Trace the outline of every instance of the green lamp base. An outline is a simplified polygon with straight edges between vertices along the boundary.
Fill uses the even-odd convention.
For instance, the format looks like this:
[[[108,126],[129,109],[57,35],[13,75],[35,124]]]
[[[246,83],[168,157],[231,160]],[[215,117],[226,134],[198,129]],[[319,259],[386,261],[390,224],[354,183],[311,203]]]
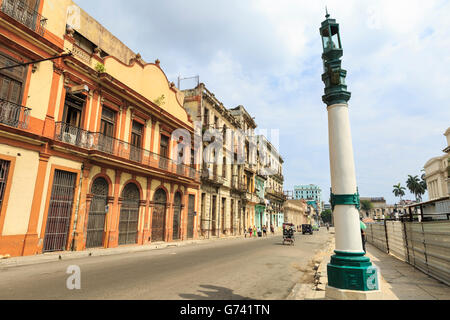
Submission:
[[[336,254],[331,257],[331,262],[327,265],[328,283],[329,286],[340,289],[360,291],[374,291],[379,290],[379,285],[377,267],[373,266],[368,257],[366,257],[364,252],[360,253],[352,253],[339,251],[335,251]]]

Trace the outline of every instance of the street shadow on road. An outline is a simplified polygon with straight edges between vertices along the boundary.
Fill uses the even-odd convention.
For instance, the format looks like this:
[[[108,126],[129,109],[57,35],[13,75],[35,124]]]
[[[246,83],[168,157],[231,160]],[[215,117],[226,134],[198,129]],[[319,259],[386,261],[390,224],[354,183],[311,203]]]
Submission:
[[[251,298],[238,295],[233,293],[233,290],[226,288],[217,286],[209,285],[200,285],[201,288],[208,289],[213,291],[198,290],[199,293],[203,293],[205,295],[193,294],[178,294],[181,298],[189,300],[252,300]]]

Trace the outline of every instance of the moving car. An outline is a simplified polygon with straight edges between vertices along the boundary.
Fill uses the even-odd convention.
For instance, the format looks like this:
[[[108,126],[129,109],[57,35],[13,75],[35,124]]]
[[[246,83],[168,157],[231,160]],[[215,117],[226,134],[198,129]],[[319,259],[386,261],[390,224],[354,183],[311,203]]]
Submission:
[[[312,235],[313,233],[313,229],[311,224],[303,224],[302,227],[302,234],[304,234],[308,233]]]

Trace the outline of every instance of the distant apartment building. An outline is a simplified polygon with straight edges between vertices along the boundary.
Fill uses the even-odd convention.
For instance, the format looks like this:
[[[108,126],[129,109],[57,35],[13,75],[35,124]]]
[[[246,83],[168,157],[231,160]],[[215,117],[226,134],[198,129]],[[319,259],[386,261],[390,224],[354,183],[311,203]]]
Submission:
[[[310,185],[304,185],[294,186],[294,190],[293,193],[294,199],[299,199],[312,200],[316,201],[317,205],[317,209],[320,213],[323,209],[323,205],[321,191],[322,191],[319,186],[312,184],[308,184]]]
[[[299,199],[312,199],[321,202],[321,190],[319,186],[312,184],[308,184],[310,185],[304,185],[294,186],[294,198],[298,200]]]

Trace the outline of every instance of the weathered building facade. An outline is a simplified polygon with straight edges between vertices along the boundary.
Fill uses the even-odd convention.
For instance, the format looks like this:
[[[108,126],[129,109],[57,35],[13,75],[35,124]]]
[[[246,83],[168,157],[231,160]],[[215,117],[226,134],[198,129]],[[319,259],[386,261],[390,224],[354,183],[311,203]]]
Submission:
[[[284,215],[285,223],[293,223],[296,227],[305,224],[309,224],[312,218],[310,215],[312,211],[305,200],[286,200],[283,205],[284,211]]]
[[[246,201],[244,196],[247,189],[247,181],[244,174],[244,163],[238,160],[239,141],[235,133],[242,129],[241,125],[224,105],[201,82],[195,89],[184,90],[185,98],[184,106],[191,118],[201,126],[201,134],[199,138],[202,143],[199,153],[202,171],[201,180],[200,218],[201,224],[201,233],[203,237],[217,237],[243,234],[244,230],[249,224],[249,218],[244,210]]]
[[[0,0],[0,68],[45,59],[51,60],[0,70],[0,253],[15,256],[67,250],[82,250],[93,247],[114,247],[122,245],[197,238],[200,222],[198,218],[200,182],[199,167],[192,164],[178,164],[171,155],[178,153],[178,140],[173,139],[172,132],[181,128],[193,136],[194,124],[183,107],[184,95],[167,79],[158,62],[148,64],[70,0],[48,1],[31,0],[27,1]],[[69,49],[72,54],[56,58],[67,53]]]
[[[241,105],[237,107],[229,110],[231,114],[237,121],[244,135],[237,138],[237,147],[240,148],[243,159],[238,159],[239,152],[237,153],[236,162],[242,166],[243,166],[243,173],[238,179],[242,179],[245,191],[242,197],[242,204],[244,212],[244,224],[247,229],[250,227],[255,228],[257,223],[255,216],[256,206],[260,204],[260,199],[256,193],[257,154],[257,140],[255,134],[255,129],[258,127],[254,120],[243,106]]]
[[[282,167],[284,162],[278,151],[273,144],[269,142],[265,136],[260,135],[258,138],[258,151],[264,154],[262,162],[265,170],[263,171],[267,178],[265,185],[265,198],[266,202],[264,218],[264,223],[265,225],[280,229],[285,221],[283,205],[286,200],[286,196],[283,190],[284,179]]]

